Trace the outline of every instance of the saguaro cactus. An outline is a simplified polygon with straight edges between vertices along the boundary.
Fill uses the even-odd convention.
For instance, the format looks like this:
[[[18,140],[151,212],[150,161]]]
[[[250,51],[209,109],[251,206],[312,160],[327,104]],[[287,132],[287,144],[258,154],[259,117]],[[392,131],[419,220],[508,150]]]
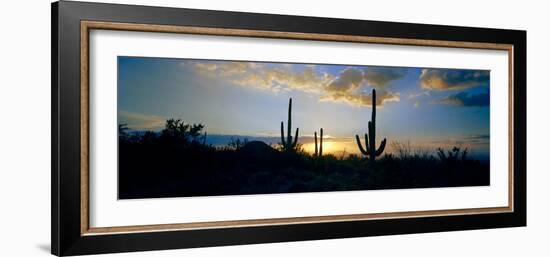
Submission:
[[[283,148],[284,151],[294,151],[296,150],[297,142],[298,138],[299,128],[296,128],[295,136],[293,142],[292,138],[293,139],[291,135],[291,120],[292,102],[292,98],[290,98],[289,101],[288,115],[287,128],[287,138],[285,141],[284,128],[284,123],[285,122],[281,121],[281,144]]]
[[[317,132],[314,132],[315,144],[315,156],[322,156],[323,146],[323,128],[321,128],[320,131],[320,143],[318,147],[318,145]]]
[[[368,134],[364,135],[365,139],[365,143],[366,149],[362,146],[360,139],[358,135],[356,135],[356,140],[360,151],[372,161],[374,161],[376,157],[381,155],[385,149],[386,143],[386,137],[381,142],[380,146],[376,151],[375,145],[376,139],[375,135],[376,125],[376,93],[373,88],[372,95],[372,108],[371,121],[368,122]]]

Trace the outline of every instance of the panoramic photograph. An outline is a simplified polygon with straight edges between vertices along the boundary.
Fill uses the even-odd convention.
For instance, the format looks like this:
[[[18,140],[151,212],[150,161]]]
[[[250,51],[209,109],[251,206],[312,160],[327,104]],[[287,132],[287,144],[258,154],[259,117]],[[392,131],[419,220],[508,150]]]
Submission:
[[[451,69],[440,67],[403,67],[302,63],[289,63],[118,56],[118,199],[126,199],[320,192],[363,190],[379,190],[490,185],[490,70]]]

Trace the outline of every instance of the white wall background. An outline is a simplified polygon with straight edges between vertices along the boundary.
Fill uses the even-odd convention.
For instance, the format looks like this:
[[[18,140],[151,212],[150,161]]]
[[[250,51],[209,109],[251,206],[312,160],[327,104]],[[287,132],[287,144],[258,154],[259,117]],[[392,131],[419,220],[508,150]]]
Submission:
[[[549,256],[550,252],[547,245],[550,232],[550,169],[548,163],[550,121],[548,101],[550,90],[547,80],[550,55],[550,33],[546,25],[550,22],[546,1],[491,1],[465,0],[446,2],[431,0],[399,1],[395,0],[363,1],[342,0],[322,2],[318,0],[228,1],[184,0],[103,0],[110,2],[252,12],[362,19],[517,29],[528,30],[528,228],[518,228],[421,234],[284,243],[119,254],[115,256],[342,256],[513,256]],[[45,256],[49,255],[50,229],[50,5],[50,0],[5,1],[0,18],[1,33],[0,46],[0,233],[0,256]]]

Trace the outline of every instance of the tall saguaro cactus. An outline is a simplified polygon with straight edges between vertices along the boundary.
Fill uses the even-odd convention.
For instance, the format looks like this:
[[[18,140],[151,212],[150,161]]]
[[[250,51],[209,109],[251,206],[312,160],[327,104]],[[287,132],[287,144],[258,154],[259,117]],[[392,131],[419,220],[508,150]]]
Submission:
[[[386,143],[386,137],[381,142],[380,146],[376,151],[375,145],[376,139],[375,135],[376,125],[376,92],[373,88],[372,95],[372,108],[371,121],[368,122],[368,134],[364,135],[365,139],[365,143],[366,149],[362,146],[360,139],[358,135],[356,135],[356,139],[359,149],[361,153],[367,156],[372,161],[374,161],[376,157],[381,155],[385,149]]]
[[[285,122],[281,121],[281,144],[283,148],[284,151],[294,151],[296,150],[297,142],[298,138],[299,128],[296,128],[295,136],[293,142],[292,138],[293,139],[291,135],[291,120],[292,102],[292,98],[290,98],[289,101],[288,115],[287,128],[287,138],[285,141],[284,128],[284,123]]]
[[[323,146],[323,128],[321,128],[320,131],[320,143],[318,147],[318,145],[317,132],[314,132],[315,144],[315,156],[319,156],[318,157],[322,156]]]

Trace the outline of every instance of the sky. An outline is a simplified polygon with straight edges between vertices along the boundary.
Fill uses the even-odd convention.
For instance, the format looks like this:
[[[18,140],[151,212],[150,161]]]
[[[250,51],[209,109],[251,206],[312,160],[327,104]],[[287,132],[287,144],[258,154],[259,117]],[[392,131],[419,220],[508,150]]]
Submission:
[[[292,117],[293,134],[296,127],[300,128],[299,141],[306,151],[313,151],[313,133],[324,128],[324,152],[339,154],[359,152],[354,138],[357,133],[362,139],[367,130],[367,125],[371,118],[372,102],[372,90],[376,89],[376,126],[377,146],[383,138],[387,138],[389,144],[396,142],[411,144],[416,148],[434,149],[438,147],[448,148],[455,145],[469,148],[471,153],[487,158],[489,151],[489,91],[490,71],[411,67],[395,67],[315,64],[255,62],[219,60],[180,59],[118,56],[118,124],[127,124],[130,129],[138,131],[149,130],[157,131],[163,128],[166,118],[182,119],[185,123],[203,123],[209,136],[209,143],[222,145],[232,137],[248,137],[276,145],[280,136],[280,121],[285,122],[285,134],[289,99],[293,100]]]

